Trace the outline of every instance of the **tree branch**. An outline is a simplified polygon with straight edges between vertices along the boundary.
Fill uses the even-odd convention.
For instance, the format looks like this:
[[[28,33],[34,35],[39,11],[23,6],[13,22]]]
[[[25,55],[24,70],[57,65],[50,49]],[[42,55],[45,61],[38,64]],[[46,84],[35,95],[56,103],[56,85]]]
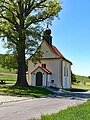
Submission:
[[[17,38],[12,35],[11,34],[4,31],[5,30],[0,30],[0,31],[4,33],[4,35],[2,35],[2,37],[6,37],[11,39],[14,44],[17,45]],[[0,36],[0,37],[1,37],[1,36]]]
[[[24,12],[26,13],[25,16],[26,18],[31,12],[33,10],[39,6],[47,0],[40,0],[42,1],[36,4],[34,4],[34,0],[33,1],[32,3],[28,5],[27,11]]]
[[[2,18],[8,21],[13,25],[14,25],[17,30],[18,30],[18,25],[8,18],[4,16],[1,14],[0,18]]]
[[[41,22],[51,17],[51,14],[47,14],[44,18],[42,15],[38,18],[33,19],[33,20],[26,25],[25,28],[26,29],[32,24],[34,24],[38,22]],[[42,16],[42,17],[41,18],[41,16]],[[53,17],[53,16],[52,15],[52,17]]]
[[[15,17],[13,12],[8,8],[5,6],[0,6],[1,8],[5,8],[6,9],[12,14],[12,18],[14,18],[15,25],[16,23],[18,26],[18,24]],[[1,9],[4,11],[6,10]]]

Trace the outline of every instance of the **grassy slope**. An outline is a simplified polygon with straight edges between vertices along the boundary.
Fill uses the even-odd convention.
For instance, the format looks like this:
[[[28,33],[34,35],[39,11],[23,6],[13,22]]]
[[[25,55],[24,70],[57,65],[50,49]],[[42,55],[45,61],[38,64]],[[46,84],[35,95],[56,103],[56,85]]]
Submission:
[[[11,70],[11,71],[7,69],[2,68],[0,64],[0,72],[9,73],[16,73],[16,70]]]
[[[88,77],[84,76],[76,75],[76,80],[78,81],[85,82],[83,81],[87,82],[90,82],[90,79]]]
[[[15,70],[12,70],[10,71],[1,67],[1,65],[0,65],[0,82],[2,80],[6,82],[6,84],[14,84],[16,82],[16,74],[15,73],[17,72]],[[2,73],[5,73],[5,74],[2,74]],[[6,73],[8,73],[7,75]],[[13,75],[11,75],[13,73]],[[10,73],[10,74],[9,74]],[[15,74],[15,75],[14,74]]]
[[[90,90],[90,85],[77,84],[73,84],[72,87],[73,88],[81,89]]]
[[[77,84],[73,84],[72,87],[75,88],[85,89],[90,90],[90,79],[88,77],[84,76],[76,75],[76,80],[81,82]]]
[[[3,74],[0,74],[0,82],[2,80],[6,82],[6,84],[14,84],[16,81],[16,75]]]
[[[76,106],[74,107],[70,107],[67,109],[63,110],[58,113],[50,115],[43,115],[41,116],[41,120],[90,120],[90,100],[87,101],[87,102],[81,105]]]

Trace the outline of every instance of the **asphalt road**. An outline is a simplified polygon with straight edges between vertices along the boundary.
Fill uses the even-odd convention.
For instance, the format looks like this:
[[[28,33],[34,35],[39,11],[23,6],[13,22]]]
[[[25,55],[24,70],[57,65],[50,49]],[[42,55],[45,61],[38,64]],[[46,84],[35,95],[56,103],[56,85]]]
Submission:
[[[64,109],[68,107],[68,106],[77,105],[82,103],[86,101],[86,99],[74,97],[72,96],[67,97],[65,96],[51,96],[53,97],[40,98],[30,99],[21,101],[13,102],[4,103],[0,105],[0,120],[30,120],[32,118],[41,118],[39,117],[43,114],[48,114],[55,113],[61,110],[62,109]]]

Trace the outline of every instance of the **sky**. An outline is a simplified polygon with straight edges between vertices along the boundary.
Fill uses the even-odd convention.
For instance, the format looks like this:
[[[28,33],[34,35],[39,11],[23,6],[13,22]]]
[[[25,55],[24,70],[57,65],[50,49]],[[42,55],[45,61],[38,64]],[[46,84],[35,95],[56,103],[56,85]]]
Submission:
[[[61,3],[62,9],[62,10],[59,14],[60,19],[59,21],[56,17],[52,23],[52,26],[50,26],[51,31],[52,29],[53,45],[55,45],[57,47],[64,56],[66,58],[72,62],[73,64],[71,68],[72,68],[72,72],[77,75],[88,76],[90,76],[90,0],[62,0],[62,5]],[[2,48],[1,41],[0,44],[0,53],[5,53],[6,51],[6,50]]]
[[[77,75],[80,75],[85,76],[83,75],[89,76],[90,74],[90,0],[62,0],[62,4],[61,5],[63,9],[62,10],[59,14],[60,20],[56,19],[54,20],[52,25],[51,27],[53,40],[53,44],[58,48],[63,55],[73,63],[72,68],[72,72]]]

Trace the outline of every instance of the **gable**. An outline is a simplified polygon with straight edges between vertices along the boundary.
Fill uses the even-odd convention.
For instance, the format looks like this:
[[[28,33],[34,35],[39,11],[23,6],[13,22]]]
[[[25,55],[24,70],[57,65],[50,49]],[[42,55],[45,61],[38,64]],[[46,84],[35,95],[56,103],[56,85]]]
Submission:
[[[43,52],[43,57],[41,58],[58,58],[60,57],[56,54],[55,53],[49,44],[44,40],[41,44],[41,52]]]
[[[61,59],[71,64],[72,66],[72,62],[66,59],[55,46],[52,45],[52,46],[48,44],[46,40],[43,40],[40,46],[40,49],[43,54],[42,57],[43,55],[42,59]]]
[[[40,66],[39,66],[31,72],[31,74],[39,69],[40,69],[46,73],[48,74],[52,74],[52,72],[46,68],[44,68]]]

